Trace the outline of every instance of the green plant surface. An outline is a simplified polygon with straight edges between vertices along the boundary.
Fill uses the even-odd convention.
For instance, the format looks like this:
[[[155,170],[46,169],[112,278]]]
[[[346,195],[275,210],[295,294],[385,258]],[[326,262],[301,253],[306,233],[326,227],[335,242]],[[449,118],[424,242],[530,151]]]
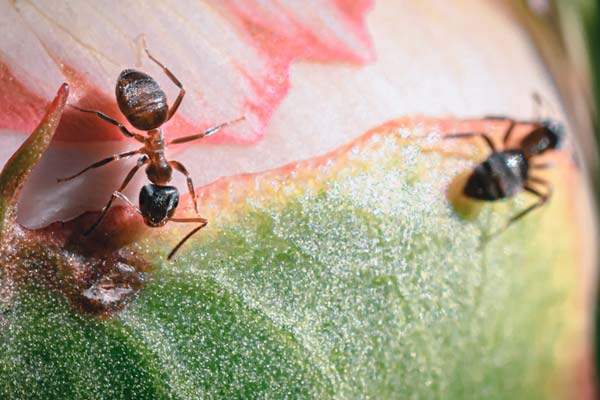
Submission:
[[[487,243],[481,238],[502,226],[508,217],[534,200],[524,194],[511,201],[484,205],[475,221],[463,221],[452,209],[445,193],[452,180],[484,154],[473,142],[440,142],[439,133],[483,129],[501,134],[502,122],[417,119],[404,119],[385,124],[346,146],[324,156],[260,174],[225,178],[199,191],[203,212],[210,221],[209,227],[185,245],[172,264],[165,261],[166,254],[186,230],[170,225],[127,246],[150,261],[154,270],[144,273],[144,286],[123,310],[102,318],[80,314],[60,291],[48,290],[46,280],[21,278],[13,281],[14,295],[0,318],[0,399],[93,399],[306,398],[535,399],[571,398],[578,392],[574,377],[587,348],[585,325],[589,313],[582,304],[583,261],[578,251],[582,234],[573,212],[574,206],[587,207],[577,170],[566,154],[553,154],[556,168],[546,176],[556,185],[552,201]],[[46,268],[47,258],[36,256],[20,260],[25,271]]]

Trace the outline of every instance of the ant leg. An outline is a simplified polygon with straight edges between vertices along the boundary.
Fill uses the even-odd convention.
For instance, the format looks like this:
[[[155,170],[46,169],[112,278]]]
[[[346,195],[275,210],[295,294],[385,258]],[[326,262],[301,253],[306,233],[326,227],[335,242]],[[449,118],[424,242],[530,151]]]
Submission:
[[[234,120],[223,123],[208,129],[200,134],[192,135],[175,139],[167,143],[167,145],[184,143],[204,138],[209,136],[215,133],[221,129],[227,126],[232,125],[245,119],[245,115]]]
[[[145,138],[139,134],[130,132],[125,126],[114,119],[101,112],[96,110],[84,109],[71,104],[68,104],[73,108],[77,110],[85,113],[89,113],[96,114],[98,117],[107,122],[118,127],[120,130],[126,137],[133,138],[143,143]]]
[[[515,120],[509,117],[501,115],[487,115],[483,117],[488,120],[501,121],[508,121],[510,122],[509,126],[506,131],[503,140],[503,144],[506,144],[508,140],[511,135],[514,128],[516,124]]]
[[[163,71],[169,78],[180,90],[179,94],[178,96],[169,110],[168,113],[167,121],[171,119],[176,112],[180,105],[183,99],[186,92],[181,83],[168,68],[153,56],[149,51],[146,45],[145,39],[146,38],[142,37],[142,41],[144,49],[149,58],[154,62],[161,67]]]
[[[503,140],[503,144],[505,144],[509,141],[508,140],[513,132],[516,123],[515,121],[511,119],[510,122],[509,126],[506,131]]]
[[[527,185],[523,188],[527,191],[537,196],[538,197],[538,201],[528,207],[511,218],[507,224],[506,228],[511,224],[517,221],[522,218],[535,209],[540,207],[546,203],[552,194],[552,189],[547,182],[540,179],[531,180],[538,183],[543,183],[547,189],[547,193],[543,194],[539,191]]]
[[[99,224],[102,220],[107,212],[113,200],[117,197],[123,200],[140,215],[142,215],[142,211],[123,193],[120,191],[115,191],[112,195],[108,205],[104,209],[102,214],[98,220],[87,230],[82,234],[87,237]]]
[[[62,182],[70,180],[75,178],[82,174],[91,169],[98,168],[107,164],[114,161],[132,156],[141,152],[141,149],[139,150],[115,154],[90,165],[79,172],[71,176],[65,178],[61,178],[57,179],[57,182]]]
[[[209,223],[206,219],[200,217],[196,218],[172,218],[169,220],[173,222],[190,223],[198,222],[201,224],[195,228],[191,231],[183,238],[180,241],[171,251],[167,256],[167,260],[171,260],[180,247],[192,236],[198,231],[205,227]]]
[[[489,136],[485,133],[455,133],[453,134],[448,134],[443,136],[443,138],[448,139],[465,138],[480,137],[484,139],[491,150],[492,152],[496,152],[497,151],[493,142]]]
[[[503,232],[513,224],[524,217],[532,211],[542,206],[549,200],[552,195],[553,191],[551,185],[546,181],[540,178],[530,177],[529,180],[544,186],[547,190],[545,194],[532,187],[528,185],[524,185],[524,190],[529,192],[538,197],[538,201],[532,204],[509,219],[505,226],[488,237],[493,237],[498,235]]]
[[[130,171],[117,191],[113,192],[110,199],[107,204],[103,209],[101,214],[94,224],[83,233],[84,236],[88,236],[101,222],[109,210],[115,198],[118,197],[124,198],[118,194],[122,192],[129,183],[135,174],[142,166],[148,162],[148,157],[144,155],[138,161],[136,165]]]
[[[546,169],[551,168],[555,166],[555,164],[550,162],[544,162],[546,163],[542,163],[530,164],[529,168],[532,169]]]
[[[545,180],[544,179],[532,176],[530,176],[526,181],[536,183],[543,186],[549,193],[553,191],[552,190],[550,184]]]
[[[124,201],[140,215],[143,215],[142,212],[139,207],[138,207],[123,193],[119,191],[117,191],[113,194],[120,198]]]
[[[181,163],[177,161],[170,161],[169,164],[170,166],[184,175],[185,175],[190,195],[191,196],[195,212],[199,215],[196,196],[192,179],[189,173],[185,167]]]

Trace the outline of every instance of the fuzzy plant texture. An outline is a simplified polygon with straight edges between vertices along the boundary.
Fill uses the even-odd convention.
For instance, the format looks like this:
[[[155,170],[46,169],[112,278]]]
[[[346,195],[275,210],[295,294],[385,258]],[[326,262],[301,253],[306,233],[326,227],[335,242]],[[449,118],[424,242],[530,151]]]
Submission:
[[[475,141],[462,153],[440,139],[440,133],[464,127],[461,121],[405,118],[384,124],[344,147],[317,159],[294,163],[274,171],[223,179],[198,192],[203,212],[211,222],[208,227],[186,244],[171,264],[164,257],[186,230],[169,225],[126,245],[153,265],[143,274],[143,288],[120,310],[101,318],[79,312],[60,291],[49,290],[44,279],[26,279],[30,271],[54,266],[27,256],[11,258],[12,266],[23,273],[1,276],[4,293],[9,293],[0,316],[0,399],[182,399],[218,398],[263,399],[442,398],[446,399],[567,398],[572,365],[565,361],[570,349],[578,346],[584,314],[578,296],[576,228],[568,211],[576,191],[569,189],[574,167],[564,160],[546,176],[556,184],[552,201],[488,242],[482,238],[504,224],[506,219],[535,199],[525,194],[502,204],[484,205],[476,218],[467,221],[456,214],[447,196],[448,186],[485,154]],[[490,122],[486,129],[501,131],[501,122]]]

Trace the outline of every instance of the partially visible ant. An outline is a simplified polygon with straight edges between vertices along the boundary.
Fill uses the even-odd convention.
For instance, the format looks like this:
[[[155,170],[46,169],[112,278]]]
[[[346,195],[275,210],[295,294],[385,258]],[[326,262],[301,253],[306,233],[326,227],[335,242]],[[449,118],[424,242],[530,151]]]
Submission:
[[[445,135],[444,138],[454,139],[461,138],[481,137],[487,144],[491,152],[487,159],[475,166],[467,179],[463,192],[465,196],[476,200],[493,201],[512,197],[524,190],[536,196],[538,200],[509,219],[505,226],[493,236],[502,232],[512,224],[525,216],[532,211],[544,205],[552,195],[552,185],[544,179],[530,175],[532,171],[550,168],[552,164],[531,162],[538,156],[549,150],[556,149],[560,146],[563,136],[564,127],[560,122],[549,119],[544,119],[531,121],[517,120],[500,116],[486,117],[495,120],[507,120],[509,124],[504,134],[503,142],[504,150],[498,150],[490,137],[487,133],[456,133]],[[532,130],[520,140],[515,147],[506,147],[517,124],[532,124]],[[538,95],[534,94],[534,100],[539,104],[540,100]]]
[[[212,127],[201,133],[179,138],[165,142],[161,126],[173,117],[180,105],[185,94],[185,90],[179,80],[159,61],[151,55],[143,39],[144,49],[148,57],[159,66],[168,77],[181,90],[170,108],[167,103],[166,94],[152,77],[142,72],[131,69],[122,70],[116,84],[116,98],[119,108],[132,126],[147,133],[147,136],[129,131],[125,126],[114,119],[99,111],[70,106],[82,112],[95,114],[103,120],[118,127],[125,136],[143,143],[143,147],[136,150],[115,154],[90,165],[74,175],[57,180],[61,182],[71,180],[89,170],[103,166],[113,161],[141,154],[136,164],[127,175],[119,188],[114,192],[95,223],[84,232],[84,236],[88,236],[101,222],[117,197],[122,199],[142,216],[145,224],[151,227],[161,227],[169,221],[184,223],[200,223],[182,239],[167,256],[167,260],[171,260],[179,248],[194,234],[206,226],[208,221],[200,216],[192,179],[186,168],[179,162],[174,160],[168,161],[165,155],[167,146],[189,142],[207,137],[227,126],[246,119],[243,117]],[[171,181],[173,168],[186,177],[189,191],[197,217],[191,218],[177,218],[173,217],[179,202],[179,193],[176,187],[167,185]],[[151,183],[147,184],[141,188],[139,196],[139,208],[122,193],[138,170],[146,165],[146,174]]]

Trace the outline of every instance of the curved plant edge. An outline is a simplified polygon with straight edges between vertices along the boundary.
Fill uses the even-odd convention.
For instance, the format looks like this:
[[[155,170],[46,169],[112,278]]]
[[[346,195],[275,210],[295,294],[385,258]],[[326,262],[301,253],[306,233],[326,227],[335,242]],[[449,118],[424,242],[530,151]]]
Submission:
[[[591,314],[582,295],[588,270],[582,268],[581,238],[585,235],[573,210],[588,206],[578,171],[566,154],[555,154],[556,168],[547,175],[555,184],[555,195],[550,203],[491,242],[480,239],[529,202],[525,195],[501,204],[484,205],[472,222],[457,217],[447,198],[447,188],[484,153],[472,144],[440,142],[440,134],[458,131],[502,131],[502,122],[446,119],[404,118],[379,126],[348,145],[319,158],[294,163],[274,171],[222,179],[197,193],[210,227],[185,247],[173,264],[165,262],[165,256],[184,230],[174,226],[149,233],[132,214],[121,208],[110,214],[106,229],[88,241],[81,239],[81,229],[94,215],[37,231],[26,231],[14,223],[14,201],[23,182],[49,142],[68,93],[63,86],[44,121],[3,170],[3,269],[0,277],[3,309],[0,318],[0,394],[5,398],[358,398],[362,397],[477,398],[570,398],[586,392],[575,379],[591,356],[586,327]]]

